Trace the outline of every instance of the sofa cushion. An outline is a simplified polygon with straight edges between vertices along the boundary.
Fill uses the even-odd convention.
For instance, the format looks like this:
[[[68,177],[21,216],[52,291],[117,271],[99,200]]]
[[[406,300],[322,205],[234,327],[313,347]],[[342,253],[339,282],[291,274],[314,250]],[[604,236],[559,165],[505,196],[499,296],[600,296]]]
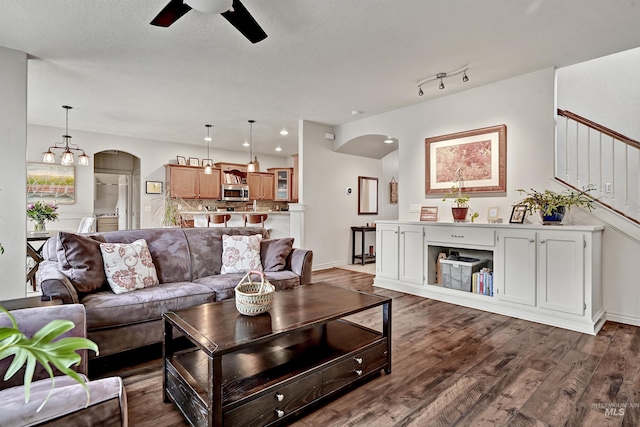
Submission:
[[[120,231],[114,231],[101,233],[107,243],[131,243],[139,239],[145,239],[157,272],[158,278],[160,283],[169,283],[191,281],[191,263],[188,245],[182,229],[178,228],[160,228],[156,229],[147,229]]]
[[[215,294],[215,301],[220,301],[232,298],[235,298],[235,288],[246,273],[234,273],[228,274],[215,275],[201,278],[194,282],[203,285],[211,289]],[[289,289],[300,285],[300,276],[290,271],[286,271],[264,273],[272,285],[279,291]],[[260,282],[260,277],[254,273],[251,277],[253,281]]]
[[[162,313],[198,305],[203,303],[215,301],[215,296],[210,288],[199,284],[188,282],[175,282],[177,283],[160,284],[153,287],[141,289],[118,295],[110,291],[96,292],[82,296],[81,303],[86,306],[87,326],[89,330],[130,324],[161,319]]]
[[[222,261],[222,235],[249,235],[260,234],[263,239],[269,239],[269,234],[268,230],[258,227],[212,227],[208,228],[188,228],[182,229],[188,243],[191,261],[192,281],[204,277],[220,274]]]
[[[105,285],[106,279],[100,247],[100,243],[106,241],[101,236],[97,235],[89,236],[68,232],[61,231],[58,233],[57,246],[57,253],[58,265],[61,272],[70,279],[77,291],[85,293],[95,291],[101,288]]]
[[[260,249],[262,266],[263,266],[263,271],[268,272],[275,272],[284,270],[287,258],[291,252],[293,247],[294,238],[282,238],[278,239],[272,239],[262,240]]]
[[[236,273],[245,273],[251,270],[262,270],[260,255],[260,243],[262,239],[261,235],[242,236],[232,235],[223,235],[222,240],[223,248],[221,274]]]
[[[122,243],[100,243],[100,249],[104,263],[104,267],[108,282],[114,293],[119,294],[157,285],[159,283],[155,267],[152,260],[146,241],[144,239],[140,239],[128,244]]]

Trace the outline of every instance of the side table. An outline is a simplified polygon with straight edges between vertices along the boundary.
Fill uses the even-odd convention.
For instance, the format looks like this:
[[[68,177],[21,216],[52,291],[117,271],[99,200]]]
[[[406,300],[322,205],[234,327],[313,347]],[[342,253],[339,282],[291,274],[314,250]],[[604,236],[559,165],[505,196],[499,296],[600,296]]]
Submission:
[[[366,232],[375,232],[377,227],[363,226],[351,226],[352,236],[352,264],[355,264],[355,260],[356,258],[361,260],[361,265],[365,265],[365,263],[376,262],[376,256],[365,253],[365,236]],[[355,240],[356,232],[361,232],[361,253],[358,255],[355,254],[356,247]]]
[[[63,303],[62,299],[49,299],[48,297],[35,296],[29,297],[14,299],[10,300],[0,301],[0,306],[8,310],[9,311],[19,309],[39,307],[43,306],[62,305]]]

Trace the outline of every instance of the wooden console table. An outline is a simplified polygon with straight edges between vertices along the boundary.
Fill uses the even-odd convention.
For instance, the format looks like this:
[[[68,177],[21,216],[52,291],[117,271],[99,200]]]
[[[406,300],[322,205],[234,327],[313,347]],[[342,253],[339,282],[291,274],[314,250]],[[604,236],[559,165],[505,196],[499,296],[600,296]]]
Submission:
[[[355,259],[361,259],[361,265],[365,265],[365,263],[370,263],[376,261],[375,255],[367,254],[365,251],[365,238],[366,232],[375,232],[377,227],[361,226],[351,226],[352,234],[352,264],[355,264]],[[356,246],[355,240],[356,232],[361,232],[361,253],[358,255],[355,254]]]
[[[193,426],[264,426],[287,421],[322,401],[378,375],[384,369],[386,373],[391,373],[391,299],[322,283],[298,286],[291,290],[276,292],[269,312],[253,317],[239,314],[232,299],[163,314],[164,330],[163,353],[164,366],[163,385],[165,402],[173,401]],[[344,317],[379,306],[382,317],[381,332],[348,320]],[[178,350],[175,331],[187,338],[193,346],[185,350]]]
[[[50,238],[57,235],[57,231],[50,232],[33,234],[28,233],[27,236],[27,246],[26,244],[27,255],[35,261],[35,265],[27,272],[26,280],[31,282],[33,291],[36,291],[37,286],[36,281],[36,275],[39,265],[43,261],[42,254],[43,244],[37,249],[32,246],[31,242],[44,242]]]

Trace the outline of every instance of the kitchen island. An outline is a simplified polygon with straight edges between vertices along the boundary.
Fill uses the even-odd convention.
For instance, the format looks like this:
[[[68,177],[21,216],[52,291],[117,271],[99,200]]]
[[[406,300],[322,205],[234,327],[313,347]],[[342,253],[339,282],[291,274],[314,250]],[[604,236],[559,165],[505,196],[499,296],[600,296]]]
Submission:
[[[196,211],[182,211],[180,212],[184,219],[193,219],[195,227],[202,226],[206,226],[207,223],[206,214],[230,214],[231,218],[228,222],[228,227],[239,227],[244,226],[243,214],[267,214],[268,218],[265,222],[265,228],[269,230],[271,238],[275,238],[290,237],[290,216],[288,211],[270,211],[266,210],[250,211],[235,211],[211,212],[204,210]]]

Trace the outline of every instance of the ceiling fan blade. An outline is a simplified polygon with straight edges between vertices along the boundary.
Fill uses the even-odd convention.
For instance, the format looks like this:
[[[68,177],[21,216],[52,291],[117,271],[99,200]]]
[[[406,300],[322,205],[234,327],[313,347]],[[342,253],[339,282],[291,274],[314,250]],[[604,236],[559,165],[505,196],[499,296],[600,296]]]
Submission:
[[[168,27],[174,23],[186,13],[192,9],[191,7],[186,4],[181,0],[171,0],[149,24],[162,27]]]
[[[256,21],[240,1],[241,0],[233,0],[232,11],[228,11],[220,14],[228,21],[250,41],[254,44],[263,40],[267,37],[267,35]]]

